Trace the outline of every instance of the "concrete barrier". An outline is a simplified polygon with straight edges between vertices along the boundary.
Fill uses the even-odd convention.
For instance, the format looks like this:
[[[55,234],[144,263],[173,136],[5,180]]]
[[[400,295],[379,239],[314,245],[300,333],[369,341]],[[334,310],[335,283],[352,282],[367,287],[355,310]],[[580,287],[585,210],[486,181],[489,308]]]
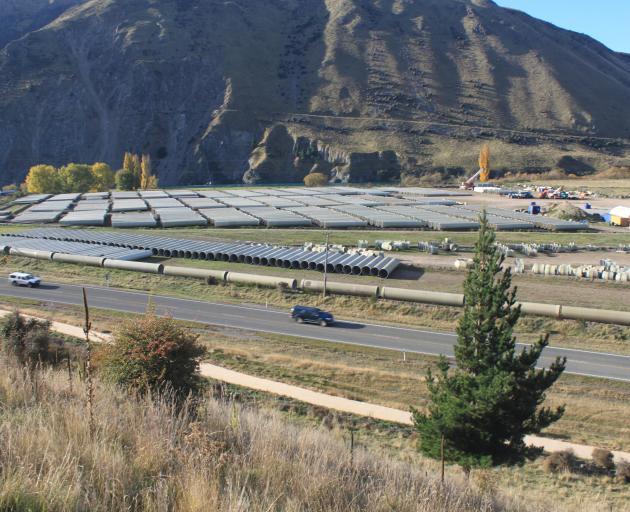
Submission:
[[[252,274],[237,273],[228,271],[226,279],[228,283],[250,284],[271,287],[286,286],[291,289],[297,289],[297,279],[285,278]]]
[[[372,297],[377,298],[379,295],[379,286],[363,285],[358,285],[346,283],[334,282],[327,282],[327,292],[344,295],[359,296]],[[324,284],[323,281],[303,280],[301,282],[301,288],[306,291],[317,292],[322,292],[324,288]]]
[[[165,265],[150,263],[118,260],[112,259],[106,259],[102,267],[106,268],[135,271],[147,273],[162,274]]]
[[[43,260],[52,260],[54,252],[47,251],[28,249],[10,248],[9,253],[11,255],[31,258]]]
[[[165,266],[162,273],[166,276],[187,277],[203,279],[206,283],[210,283],[212,280],[216,280],[220,282],[225,282],[228,272],[226,271],[213,270],[193,268],[173,266]]]
[[[457,294],[417,290],[386,287],[382,287],[380,295],[383,299],[404,301],[451,306],[462,307],[464,303],[464,296],[461,294]]]
[[[81,264],[91,266],[102,267],[106,259],[103,257],[87,256],[72,254],[54,253],[52,259],[53,261],[58,262],[66,263]]]

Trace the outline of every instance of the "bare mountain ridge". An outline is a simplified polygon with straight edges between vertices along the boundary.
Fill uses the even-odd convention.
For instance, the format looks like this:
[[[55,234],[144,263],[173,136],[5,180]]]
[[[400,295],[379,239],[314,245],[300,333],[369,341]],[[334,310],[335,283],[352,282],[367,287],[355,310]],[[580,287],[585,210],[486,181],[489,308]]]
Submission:
[[[541,171],[558,167],[576,173],[630,163],[630,56],[614,52],[588,37],[571,32],[483,0],[59,0],[0,0],[0,29],[18,18],[20,29],[0,40],[0,120],[0,170],[4,182],[19,180],[33,163],[104,160],[117,167],[125,150],[151,152],[164,184],[206,181],[297,181],[315,167],[340,179],[367,180],[396,178],[400,173],[461,172],[474,166],[480,141],[492,141],[495,169]]]

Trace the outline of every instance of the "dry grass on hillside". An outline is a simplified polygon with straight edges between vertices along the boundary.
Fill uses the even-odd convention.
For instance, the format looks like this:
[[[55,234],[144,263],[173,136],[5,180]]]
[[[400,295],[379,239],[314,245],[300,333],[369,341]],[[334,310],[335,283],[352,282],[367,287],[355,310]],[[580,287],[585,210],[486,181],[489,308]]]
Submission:
[[[40,372],[32,379],[2,359],[0,375],[0,510],[114,510],[313,511],[476,511],[525,510],[523,506],[457,479],[450,479],[443,488],[432,475],[436,475],[436,466],[430,462],[420,468],[358,450],[352,459],[346,445],[324,429],[298,428],[287,424],[277,415],[220,403],[212,399],[205,400],[195,415],[188,410],[179,413],[165,400],[154,401],[132,398],[97,382],[95,400],[96,436],[90,439],[82,384],[76,379],[70,386],[67,373],[50,370]]]

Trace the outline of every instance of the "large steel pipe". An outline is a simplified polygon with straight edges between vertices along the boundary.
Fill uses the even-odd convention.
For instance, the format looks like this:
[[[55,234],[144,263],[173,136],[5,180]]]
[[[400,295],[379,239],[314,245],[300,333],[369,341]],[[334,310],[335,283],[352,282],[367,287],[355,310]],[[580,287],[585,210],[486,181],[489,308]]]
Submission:
[[[49,251],[35,250],[31,249],[9,248],[9,254],[15,256],[27,257],[30,258],[44,260],[52,260],[54,253]]]
[[[588,308],[568,306],[560,306],[560,317],[566,319],[615,324],[630,326],[630,312],[607,310],[603,310]]]
[[[394,259],[390,259],[390,261],[388,262],[379,269],[379,277],[385,279],[389,278],[390,276],[400,264],[399,260]]]
[[[309,267],[310,262],[314,262],[315,260],[321,256],[321,253],[315,252],[309,252],[301,259],[300,264],[300,268],[306,271]]]
[[[344,295],[374,297],[378,297],[379,293],[379,286],[363,285],[358,285],[346,283],[334,282],[327,282],[326,286],[326,290],[332,293]],[[323,291],[324,287],[323,281],[301,280],[301,288],[306,291],[319,292]]]
[[[326,253],[316,253],[305,261],[306,269],[312,270],[316,270],[318,265],[324,262],[326,258]],[[333,258],[334,254],[328,254],[329,260]]]
[[[383,256],[379,256],[372,259],[374,260],[367,262],[370,264],[363,264],[361,271],[361,275],[363,275],[367,276],[371,275],[371,272],[373,268],[387,258]],[[378,274],[378,270],[376,274],[377,276]]]
[[[329,256],[327,264],[327,272],[329,272],[333,273],[337,272],[337,262],[341,261],[346,258],[347,255],[342,253],[336,254],[338,253],[334,253],[331,258],[330,254]]]
[[[343,273],[343,262],[348,259],[348,255],[344,253],[333,253],[328,255],[328,272],[335,272],[339,274]],[[323,272],[325,259],[321,259],[315,267],[316,270]]]
[[[352,258],[352,255],[343,254],[343,257],[340,258],[334,262],[334,266],[336,274],[337,273],[343,273],[344,269],[344,266],[345,262]]]
[[[260,264],[264,266],[268,266],[270,257],[277,252],[277,248],[269,248],[265,250],[259,255],[260,260]]]
[[[202,279],[209,283],[213,280],[216,280],[220,282],[225,282],[228,271],[212,270],[173,266],[165,266],[162,273],[167,276],[185,277],[189,277]]]
[[[279,253],[275,255],[275,266],[278,267],[282,267],[284,262],[285,256],[294,252],[294,250],[290,249],[285,249]]]
[[[90,266],[103,267],[104,262],[106,259],[105,257],[87,256],[82,255],[70,254],[55,253],[51,259],[56,262],[69,263],[81,264]]]
[[[464,304],[464,298],[463,294],[456,294],[418,290],[383,287],[380,290],[381,299],[396,300],[441,305],[462,307]]]
[[[374,256],[370,255],[364,255],[363,258],[353,263],[352,268],[352,273],[355,275],[360,275],[362,272],[363,266],[367,263],[373,260],[374,260]]]
[[[291,268],[292,266],[292,262],[294,261],[294,257],[302,253],[302,249],[295,249],[281,256],[282,262],[281,266],[285,268]]]
[[[267,257],[269,266],[276,266],[277,258],[280,255],[285,252],[285,248],[277,248],[274,252]]]
[[[258,265],[262,265],[266,266],[268,264],[268,260],[265,256],[271,254],[275,251],[273,248],[264,247],[260,247],[257,254],[254,256],[253,260],[254,264]]]
[[[226,279],[229,283],[251,284],[270,287],[285,286],[291,289],[297,288],[297,279],[250,274],[228,272]]]
[[[146,273],[163,274],[164,265],[151,263],[128,261],[110,259],[106,259],[103,264],[103,268],[107,268],[136,271]]]
[[[238,261],[241,263],[252,264],[253,262],[253,256],[258,253],[258,248],[254,247],[252,247],[247,250],[241,252],[238,256]]]
[[[544,316],[555,318],[560,318],[561,310],[562,308],[558,305],[537,303],[523,302],[518,303],[521,307],[521,312],[525,314],[529,314],[533,315]]]
[[[343,272],[346,274],[351,274],[354,263],[359,261],[363,259],[364,257],[365,256],[358,254],[360,255],[355,255],[346,261],[343,266]]]

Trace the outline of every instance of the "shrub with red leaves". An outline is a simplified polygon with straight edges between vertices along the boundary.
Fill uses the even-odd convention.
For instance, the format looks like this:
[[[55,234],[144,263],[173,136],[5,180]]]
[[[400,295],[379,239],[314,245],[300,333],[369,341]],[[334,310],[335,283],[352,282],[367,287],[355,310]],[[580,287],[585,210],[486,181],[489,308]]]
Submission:
[[[151,392],[173,392],[179,396],[185,396],[200,389],[202,380],[198,372],[200,359],[206,351],[198,342],[198,337],[178,325],[172,318],[161,318],[150,313],[140,318],[136,318],[123,322],[115,336],[113,344],[104,349],[99,366],[105,376],[114,382],[130,390],[142,393]]]

